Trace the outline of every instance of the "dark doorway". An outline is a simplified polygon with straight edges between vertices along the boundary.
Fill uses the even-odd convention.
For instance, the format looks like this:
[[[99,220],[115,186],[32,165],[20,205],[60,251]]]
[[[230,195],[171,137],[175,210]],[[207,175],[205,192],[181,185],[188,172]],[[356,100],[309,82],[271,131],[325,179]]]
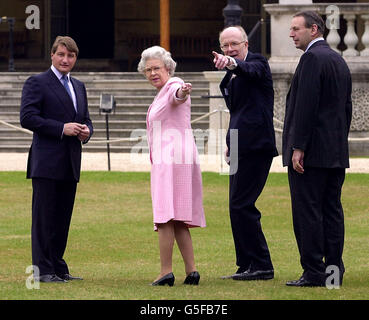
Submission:
[[[106,0],[98,2],[88,1],[68,1],[68,34],[76,41],[80,51],[79,58],[82,59],[109,59],[114,57],[114,0]]]

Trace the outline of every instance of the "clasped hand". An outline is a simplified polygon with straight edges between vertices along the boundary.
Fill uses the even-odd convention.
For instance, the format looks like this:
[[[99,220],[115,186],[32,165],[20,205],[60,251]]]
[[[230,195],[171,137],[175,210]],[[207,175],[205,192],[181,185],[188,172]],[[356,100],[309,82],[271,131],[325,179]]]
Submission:
[[[77,136],[80,141],[84,141],[85,140],[89,137],[90,133],[90,131],[87,125],[83,124],[76,123],[74,122],[70,122],[72,123],[68,123],[64,124],[64,135],[69,136]]]

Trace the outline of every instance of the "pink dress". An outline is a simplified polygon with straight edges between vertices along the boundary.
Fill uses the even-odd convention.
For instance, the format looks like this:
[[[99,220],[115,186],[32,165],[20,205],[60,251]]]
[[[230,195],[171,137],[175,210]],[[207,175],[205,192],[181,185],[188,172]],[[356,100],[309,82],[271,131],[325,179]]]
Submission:
[[[147,136],[150,154],[151,168],[151,191],[153,211],[154,230],[157,230],[157,224],[165,223],[171,220],[183,221],[189,227],[206,227],[202,198],[202,180],[197,149],[190,124],[191,116],[191,99],[180,100],[175,96],[176,92],[184,83],[182,79],[173,77],[160,89],[149,108],[147,114]]]

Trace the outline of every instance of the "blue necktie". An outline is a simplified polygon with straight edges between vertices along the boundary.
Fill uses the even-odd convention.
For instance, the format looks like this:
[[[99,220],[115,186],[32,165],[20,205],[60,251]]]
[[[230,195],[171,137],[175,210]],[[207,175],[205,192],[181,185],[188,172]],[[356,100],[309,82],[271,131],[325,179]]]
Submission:
[[[69,87],[68,82],[68,77],[65,75],[64,74],[61,78],[64,86],[67,91],[69,95],[72,100],[73,105],[76,110],[76,107],[74,106],[72,94]]]

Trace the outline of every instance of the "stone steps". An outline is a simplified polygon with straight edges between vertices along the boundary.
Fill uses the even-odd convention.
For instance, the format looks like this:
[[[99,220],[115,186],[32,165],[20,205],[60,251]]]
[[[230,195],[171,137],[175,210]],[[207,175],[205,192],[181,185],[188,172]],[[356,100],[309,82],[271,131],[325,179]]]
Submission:
[[[109,123],[113,121],[131,121],[135,120],[140,121],[146,121],[146,114],[147,116],[146,110],[142,111],[137,111],[135,107],[132,111],[116,111],[115,113],[109,114]],[[8,122],[14,125],[19,125],[19,112],[13,111],[6,112],[0,111],[0,119],[7,119],[7,123]],[[97,120],[105,120],[105,115],[98,112],[98,106],[94,109],[90,110],[90,117]],[[195,119],[201,116],[204,112],[198,112],[196,111],[191,113],[191,120]]]
[[[131,103],[132,104],[144,104],[149,107],[153,100],[155,96],[147,96],[125,95],[127,96],[119,95],[114,95],[114,98],[117,104],[123,104],[123,103],[127,104]],[[0,104],[0,108],[1,107],[8,104],[12,106],[20,106],[21,100],[21,96],[2,96]],[[100,104],[100,95],[88,95],[88,101],[89,105],[92,104]],[[204,104],[207,102],[199,94],[198,96],[194,95],[191,99],[192,104]]]
[[[86,84],[90,115],[94,126],[94,134],[89,144],[82,146],[86,152],[101,152],[106,150],[106,143],[93,143],[106,139],[106,124],[105,115],[99,113],[100,93],[106,93],[114,95],[116,106],[115,112],[109,115],[109,130],[110,140],[141,136],[146,135],[146,113],[157,92],[138,72],[97,72],[79,72],[72,75]],[[0,119],[19,127],[19,112],[21,100],[21,91],[25,80],[33,74],[25,72],[0,72]],[[209,111],[209,100],[202,97],[209,95],[209,85],[201,72],[191,72],[187,73],[177,73],[176,76],[181,77],[184,81],[193,83],[193,90],[191,96],[191,119],[195,119]],[[0,152],[28,152],[32,139],[32,135],[12,129],[0,123]],[[143,141],[121,141],[110,145],[111,152],[133,152],[137,146],[142,152],[147,152],[147,143]],[[209,128],[209,119],[207,118],[193,124],[192,128],[205,130]]]
[[[147,104],[123,104],[117,106],[115,112],[109,114],[109,119],[120,119],[124,120],[125,115],[129,117],[136,114],[140,115],[144,114],[146,118],[146,113],[148,108]],[[10,120],[19,120],[19,112],[20,104],[8,105],[0,106],[0,119],[3,120],[9,119]],[[192,119],[196,118],[201,115],[208,112],[208,107],[205,105],[192,105]],[[90,104],[89,107],[90,116],[94,117],[101,116],[99,113],[99,105],[95,104]]]
[[[146,121],[145,119],[141,120],[115,120],[114,118],[110,118],[109,121],[109,128],[112,129],[116,129],[118,130],[124,128],[133,130],[136,129],[146,128]],[[100,119],[98,118],[91,117],[93,120],[93,125],[95,129],[100,129],[105,128],[106,121],[104,116],[100,116]],[[195,124],[197,125],[192,127],[195,129],[196,128],[206,129],[207,125],[208,125],[208,121],[204,120],[205,121],[200,121]],[[19,126],[19,120],[9,120],[8,123],[17,126]]]
[[[111,80],[144,80],[144,76],[137,72],[71,72],[72,76],[85,82],[86,81],[106,79]],[[35,74],[34,72],[0,72],[0,82],[3,82],[3,80],[24,80],[31,76]],[[176,72],[175,76],[181,78],[186,81],[186,79],[197,80],[204,80],[203,74],[200,72]]]
[[[91,90],[96,89],[100,91],[121,90],[129,89],[134,90],[144,90],[153,91],[151,86],[147,82],[146,80],[106,80],[100,79],[102,80],[84,81],[86,88]],[[7,82],[1,83],[0,90],[9,89],[22,89],[25,80],[17,80],[13,81],[5,80]],[[191,82],[193,85],[201,87],[202,86],[206,86],[206,82],[201,80],[192,80],[184,80],[187,82]]]

